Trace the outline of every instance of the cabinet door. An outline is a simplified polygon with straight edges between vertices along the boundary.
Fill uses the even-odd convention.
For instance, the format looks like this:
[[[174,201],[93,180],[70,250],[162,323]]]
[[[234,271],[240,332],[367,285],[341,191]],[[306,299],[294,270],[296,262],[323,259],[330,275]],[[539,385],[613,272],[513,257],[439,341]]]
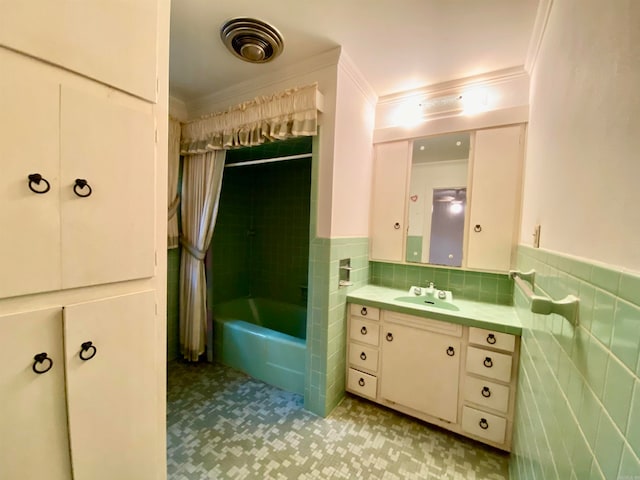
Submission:
[[[154,480],[158,478],[157,441],[162,432],[158,431],[158,403],[156,383],[154,340],[156,336],[154,328],[155,305],[154,292],[149,291],[64,307],[65,357],[67,377],[67,394],[71,455],[75,480]],[[81,345],[87,342],[92,342],[84,351]],[[80,354],[89,360],[81,360]]]
[[[2,164],[2,173],[0,177],[0,263],[5,274],[0,275],[0,298],[42,291],[60,289],[59,160],[59,84],[47,80],[37,68],[36,62],[11,52],[0,49],[0,131],[0,157]],[[50,190],[42,195],[30,190],[28,176],[32,174],[40,174],[50,184]],[[41,180],[39,185],[32,183],[33,189],[44,190],[46,184]]]
[[[395,324],[385,324],[382,336],[382,365],[380,378],[381,388],[381,396],[385,399],[450,422],[456,422],[457,416],[460,360],[460,339],[448,336]]]
[[[391,261],[401,262],[403,258],[405,222],[406,194],[410,157],[409,142],[403,141],[376,145],[375,150],[374,171],[371,206],[371,220],[370,235],[371,245],[370,256],[372,260]]]
[[[515,230],[520,210],[520,203],[522,147],[521,143],[522,133],[522,126],[508,127],[476,131],[473,159],[473,175],[470,208],[470,222],[467,259],[467,267],[475,269],[502,271],[508,271],[510,267],[512,250],[515,243]]]
[[[61,308],[43,310],[0,316],[0,416],[0,479],[34,479],[71,480],[64,382],[64,365]],[[46,358],[36,365],[36,369],[45,372],[40,374],[33,371],[34,355],[46,353]]]
[[[151,106],[105,89],[81,91],[63,85],[61,97],[61,192],[62,283],[63,289],[153,276],[154,266],[154,122]],[[76,179],[86,180],[93,193],[84,198],[73,193]],[[85,196],[89,191],[88,187],[76,189]]]
[[[157,0],[113,1],[39,0],[0,1],[0,44],[42,59],[153,101],[156,97],[156,62]]]

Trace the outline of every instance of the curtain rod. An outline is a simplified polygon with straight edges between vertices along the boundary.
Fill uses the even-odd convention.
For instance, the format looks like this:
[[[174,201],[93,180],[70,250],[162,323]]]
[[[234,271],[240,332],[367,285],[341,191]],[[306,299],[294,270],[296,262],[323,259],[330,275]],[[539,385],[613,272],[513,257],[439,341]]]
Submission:
[[[270,158],[266,159],[256,160],[226,164],[225,168],[246,166],[253,165],[275,162],[307,158],[312,156],[311,152],[306,154],[302,154],[289,156]]]

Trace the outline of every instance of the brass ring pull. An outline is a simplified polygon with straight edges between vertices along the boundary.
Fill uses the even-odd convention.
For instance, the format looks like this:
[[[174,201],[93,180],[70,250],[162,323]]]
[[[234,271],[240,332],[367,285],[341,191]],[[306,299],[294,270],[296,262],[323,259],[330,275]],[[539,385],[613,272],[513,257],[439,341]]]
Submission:
[[[495,344],[497,340],[494,334],[490,333],[487,337],[486,339],[487,343],[491,344],[491,345]]]
[[[485,430],[489,428],[489,425],[486,419],[482,417],[479,423],[480,429],[481,427],[484,431]]]
[[[474,231],[477,232],[481,232],[482,230],[482,228],[480,224],[476,224],[474,227]]]
[[[367,330],[366,326],[362,326],[360,332],[362,335],[366,335],[367,334]]]
[[[365,385],[365,380],[362,378],[360,378],[358,382],[358,384],[362,387],[366,386]]]
[[[388,332],[386,336],[386,340],[390,342],[393,341],[393,334],[390,332]]]
[[[481,392],[482,396],[486,398],[488,398],[491,396],[491,392],[489,387],[485,386],[484,386]]]
[[[394,229],[398,230],[399,228],[400,230],[400,226],[401,226],[399,222],[396,222],[394,225]]]
[[[367,313],[367,309],[366,307],[362,307],[360,312],[362,316],[367,316],[368,312]]]
[[[361,352],[360,356],[361,360],[365,361],[367,358],[367,357],[365,352]]]
[[[494,365],[493,364],[491,357],[486,357],[483,363],[485,367],[490,368]]]
[[[446,351],[447,355],[449,356],[453,356],[455,355],[455,351],[454,347],[450,346],[449,346]]]

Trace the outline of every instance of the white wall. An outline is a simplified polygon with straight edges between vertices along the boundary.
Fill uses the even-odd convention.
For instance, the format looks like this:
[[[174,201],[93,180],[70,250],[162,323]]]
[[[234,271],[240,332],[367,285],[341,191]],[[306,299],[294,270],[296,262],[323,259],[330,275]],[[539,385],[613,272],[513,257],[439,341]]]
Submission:
[[[333,168],[331,231],[330,237],[369,237],[369,216],[373,162],[373,149],[372,140],[376,98],[375,93],[362,77],[343,50],[338,67]]]
[[[640,3],[636,0],[618,0],[607,2],[600,0],[556,0],[553,5],[532,72],[530,99],[530,117],[525,172],[521,243],[528,244],[535,224],[542,224],[540,247],[633,270],[640,271],[640,93]]]

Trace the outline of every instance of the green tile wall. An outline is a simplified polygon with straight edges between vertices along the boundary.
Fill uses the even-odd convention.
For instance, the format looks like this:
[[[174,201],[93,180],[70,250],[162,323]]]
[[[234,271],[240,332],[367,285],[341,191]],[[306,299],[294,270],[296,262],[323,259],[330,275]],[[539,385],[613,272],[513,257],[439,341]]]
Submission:
[[[344,396],[345,388],[346,350],[346,297],[349,291],[367,285],[369,275],[368,238],[336,238],[332,239],[314,238],[311,243],[309,279],[310,291],[307,332],[307,384],[305,390],[305,408],[321,416],[327,416]],[[339,287],[339,260],[350,257],[352,266],[351,276],[352,286]]]
[[[424,265],[408,265],[378,262],[370,262],[370,274],[369,283],[388,287],[408,290],[413,285],[426,286],[433,281],[436,288],[452,291],[453,297],[499,304],[511,305],[513,300],[513,281],[505,274],[496,274],[435,267]]]
[[[179,343],[179,284],[180,248],[175,248],[167,251],[167,360],[170,361],[178,358],[180,354]]]
[[[309,251],[309,219],[311,172],[311,162],[308,158],[284,162],[277,162],[244,167],[226,168],[224,173],[219,211],[209,253],[208,283],[210,301],[216,303],[249,295],[265,297],[306,306],[306,291]],[[254,159],[297,154],[310,151],[311,139],[303,138],[261,145],[227,152],[226,163],[236,163]]]
[[[514,293],[515,304],[523,326],[523,331],[513,449],[510,465],[511,478],[522,479],[634,479],[640,477],[640,275],[545,250],[519,246],[517,265],[520,270],[536,269],[536,290],[557,299],[572,293],[580,298],[579,323],[575,328],[561,317],[532,314],[527,308],[528,303],[518,288]]]

